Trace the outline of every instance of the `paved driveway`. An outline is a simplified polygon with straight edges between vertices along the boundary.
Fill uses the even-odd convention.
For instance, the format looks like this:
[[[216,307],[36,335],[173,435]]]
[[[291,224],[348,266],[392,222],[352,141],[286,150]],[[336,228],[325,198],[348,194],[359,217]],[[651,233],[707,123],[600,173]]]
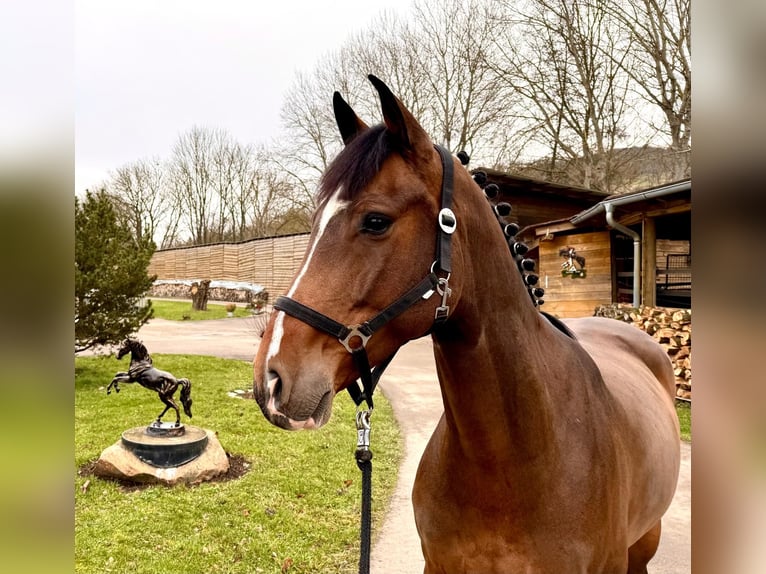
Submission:
[[[401,427],[405,443],[405,452],[389,514],[382,525],[374,525],[376,540],[373,545],[371,570],[376,574],[423,574],[423,560],[412,511],[410,495],[419,459],[442,411],[441,397],[437,382],[430,338],[409,343],[401,349],[381,380],[380,389],[392,404],[395,415]],[[258,346],[257,320],[251,318],[177,322],[154,319],[142,328],[138,334],[151,353],[182,353],[207,355],[252,361]],[[663,534],[657,556],[650,564],[651,574],[685,574],[691,572],[691,448],[685,442],[682,446],[682,464],[677,492],[663,523]]]

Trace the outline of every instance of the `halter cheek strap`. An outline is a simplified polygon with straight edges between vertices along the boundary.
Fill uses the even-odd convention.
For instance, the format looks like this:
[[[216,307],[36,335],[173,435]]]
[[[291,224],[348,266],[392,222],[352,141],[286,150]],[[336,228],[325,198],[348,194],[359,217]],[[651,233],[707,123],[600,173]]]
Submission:
[[[434,273],[430,273],[414,287],[371,319],[361,324],[344,325],[317,311],[289,297],[281,296],[276,299],[274,308],[282,311],[325,333],[337,338],[346,349],[351,354],[360,376],[363,388],[356,385],[349,386],[348,391],[358,407],[365,400],[372,409],[372,395],[381,375],[393,358],[395,353],[390,356],[374,369],[370,368],[366,345],[373,333],[415,304],[418,300],[430,294],[438,287],[439,279]]]
[[[443,172],[441,196],[441,209],[438,215],[439,234],[436,244],[436,257],[431,270],[421,281],[372,318],[360,324],[345,325],[287,296],[277,297],[273,307],[300,320],[316,329],[336,338],[351,354],[361,380],[361,388],[358,383],[349,386],[348,391],[357,406],[364,402],[373,409],[373,393],[383,372],[395,356],[395,352],[374,368],[370,366],[365,344],[376,331],[411,307],[421,299],[428,299],[437,291],[441,296],[441,303],[435,310],[434,326],[443,323],[450,316],[447,301],[451,292],[448,281],[451,270],[451,237],[456,227],[456,218],[450,207],[452,199],[454,167],[451,154],[440,146],[435,146],[441,157]],[[438,276],[436,270],[446,273],[447,277]]]
[[[453,192],[454,170],[454,165],[450,153],[444,148],[440,146],[434,146],[440,155],[443,169],[443,174],[441,196],[441,209],[438,215],[439,235],[437,242],[436,263],[444,273],[451,274],[451,237],[456,228],[457,222],[456,216],[451,209]]]

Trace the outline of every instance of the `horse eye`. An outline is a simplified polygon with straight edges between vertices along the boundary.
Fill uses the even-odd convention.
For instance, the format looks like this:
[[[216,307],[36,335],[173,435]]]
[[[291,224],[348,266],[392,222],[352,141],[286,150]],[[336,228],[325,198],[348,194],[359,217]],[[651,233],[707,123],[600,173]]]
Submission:
[[[361,227],[361,232],[374,235],[381,235],[390,227],[392,220],[387,216],[376,213],[368,213],[364,218]]]

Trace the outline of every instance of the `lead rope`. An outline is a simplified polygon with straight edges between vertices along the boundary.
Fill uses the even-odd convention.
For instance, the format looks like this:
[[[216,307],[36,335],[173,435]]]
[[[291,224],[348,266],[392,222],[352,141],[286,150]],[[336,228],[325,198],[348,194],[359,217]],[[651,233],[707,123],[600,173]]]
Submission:
[[[369,574],[370,568],[372,503],[371,505],[372,487],[371,483],[372,475],[372,461],[373,455],[370,449],[370,420],[373,408],[369,410],[357,410],[356,416],[357,438],[357,447],[355,453],[357,465],[362,473],[362,498],[360,540],[359,574]]]

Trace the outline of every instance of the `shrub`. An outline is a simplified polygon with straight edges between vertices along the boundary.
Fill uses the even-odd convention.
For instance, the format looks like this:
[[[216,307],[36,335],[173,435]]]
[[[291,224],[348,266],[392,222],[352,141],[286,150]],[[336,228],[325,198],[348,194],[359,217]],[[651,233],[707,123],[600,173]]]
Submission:
[[[135,238],[127,228],[119,222],[116,212],[108,195],[103,190],[95,193],[88,191],[83,202],[75,197],[75,353],[97,345],[116,344],[128,335],[135,332],[152,317],[151,302],[143,299],[155,278],[148,276],[147,271],[155,246],[151,238],[143,237]]]

